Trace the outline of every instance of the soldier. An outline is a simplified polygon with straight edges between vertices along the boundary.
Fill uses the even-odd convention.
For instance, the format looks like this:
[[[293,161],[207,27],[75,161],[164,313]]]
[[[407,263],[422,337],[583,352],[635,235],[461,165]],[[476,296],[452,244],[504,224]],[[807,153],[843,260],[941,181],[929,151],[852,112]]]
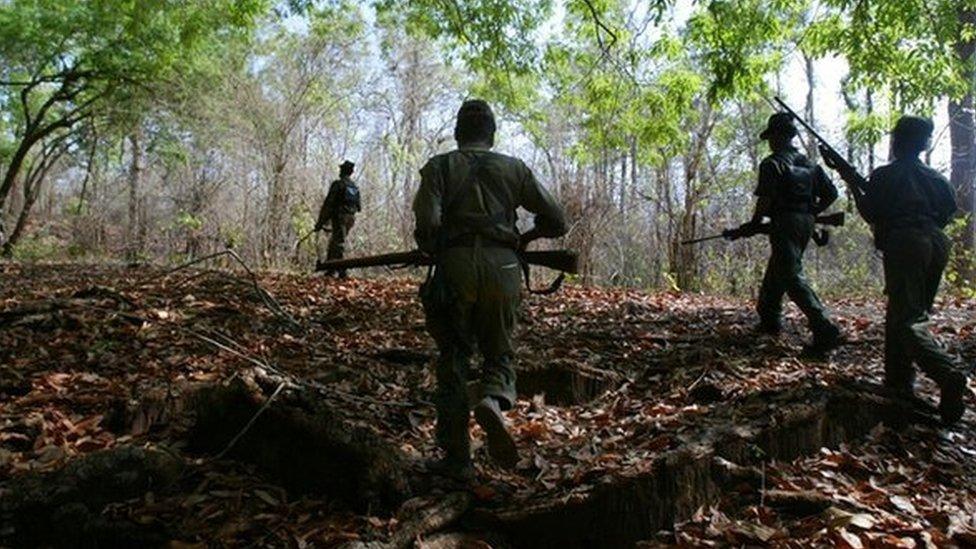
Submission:
[[[466,388],[469,364],[476,347],[484,359],[481,371],[482,397],[474,408],[475,419],[486,433],[488,450],[493,460],[507,468],[514,467],[519,456],[502,412],[511,408],[516,397],[513,342],[512,336],[520,303],[521,271],[517,250],[536,238],[556,238],[567,232],[563,211],[521,160],[492,152],[496,124],[492,110],[484,100],[465,100],[458,112],[454,134],[459,149],[431,158],[421,170],[421,183],[413,205],[416,224],[415,237],[420,249],[436,257],[436,267],[420,289],[429,331],[439,348],[436,370],[437,443],[445,452],[444,458],[433,462],[430,469],[453,478],[470,479],[473,475],[468,428],[470,410]],[[534,228],[520,237],[516,224],[519,206],[535,214]]]
[[[863,218],[873,226],[876,246],[883,254],[886,293],[888,297],[885,331],[885,383],[889,388],[907,398],[914,398],[915,372],[913,362],[939,385],[941,392],[939,411],[944,422],[948,424],[959,420],[964,413],[963,394],[968,382],[956,361],[942,349],[927,329],[928,313],[932,309],[943,271],[947,265],[950,243],[943,230],[957,209],[953,192],[947,180],[920,160],[919,154],[928,148],[934,126],[929,119],[904,115],[897,122],[891,136],[891,150],[894,161],[873,171],[867,182],[831,150],[821,147],[825,162],[853,186],[865,190],[856,203]]]
[[[792,145],[797,132],[789,113],[776,113],[769,118],[767,128],[760,134],[760,138],[768,141],[772,153],[760,163],[759,180],[755,193],[758,198],[752,223],[761,223],[767,216],[771,221],[770,241],[771,254],[759,294],[756,308],[760,318],[759,331],[777,336],[781,329],[782,300],[785,293],[797,305],[807,318],[813,337],[812,342],[804,348],[805,356],[821,357],[840,344],[840,331],[828,317],[824,306],[803,276],[803,254],[814,232],[815,216],[823,212],[836,200],[838,192],[822,168],[813,163]]]
[[[320,210],[319,216],[315,227],[316,231],[326,230],[327,227],[331,227],[331,234],[328,245],[327,260],[342,259],[344,255],[346,239],[355,222],[355,214],[361,211],[361,201],[360,192],[357,185],[351,178],[355,168],[355,164],[347,160],[340,165],[339,178],[331,183],[329,190]],[[343,270],[336,273],[339,278],[345,278],[347,273]]]

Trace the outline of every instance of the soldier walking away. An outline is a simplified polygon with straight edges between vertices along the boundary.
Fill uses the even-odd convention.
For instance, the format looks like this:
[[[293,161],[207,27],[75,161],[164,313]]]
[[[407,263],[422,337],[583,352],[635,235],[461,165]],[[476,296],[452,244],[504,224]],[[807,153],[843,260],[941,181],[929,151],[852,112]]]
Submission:
[[[822,147],[825,162],[854,187],[863,189],[856,206],[863,218],[873,226],[876,247],[882,252],[887,300],[885,335],[885,383],[889,388],[907,398],[914,398],[915,364],[939,385],[941,393],[939,409],[943,421],[948,424],[958,421],[964,413],[963,396],[968,382],[959,364],[940,347],[927,328],[928,320],[949,255],[950,242],[943,230],[957,210],[954,194],[947,179],[920,161],[919,154],[928,148],[933,130],[931,119],[905,115],[897,121],[891,135],[891,150],[894,161],[873,171],[867,182],[834,152]]]
[[[340,259],[344,257],[346,240],[349,232],[355,223],[355,215],[361,211],[361,198],[359,188],[351,178],[355,168],[355,163],[346,160],[339,167],[339,179],[333,181],[321,208],[314,231],[326,230],[328,226],[331,230],[327,253],[327,260]],[[344,269],[335,273],[330,272],[326,274],[335,274],[340,278],[344,278],[348,275]]]
[[[822,303],[803,275],[803,254],[814,232],[816,216],[826,210],[838,197],[837,189],[820,166],[813,163],[792,145],[797,132],[789,113],[776,113],[769,118],[767,128],[760,134],[760,138],[767,141],[772,153],[761,162],[759,169],[759,181],[755,193],[758,198],[752,223],[761,223],[765,217],[771,220],[769,237],[771,253],[758,298],[757,309],[760,318],[759,331],[774,335],[781,331],[782,301],[785,293],[799,307],[806,317],[813,335],[812,342],[805,347],[804,355],[821,359],[841,342],[840,329],[830,320]]]
[[[435,267],[420,291],[428,329],[439,349],[436,370],[437,442],[445,457],[431,462],[430,469],[446,476],[466,480],[473,477],[468,426],[471,411],[466,390],[470,362],[476,348],[484,358],[481,370],[482,394],[474,409],[475,418],[486,434],[489,454],[497,464],[511,469],[518,462],[517,450],[502,412],[511,408],[516,398],[513,335],[521,294],[521,267],[517,251],[535,238],[559,238],[567,230],[563,211],[522,160],[492,152],[496,123],[491,107],[484,100],[466,100],[458,111],[454,136],[458,145],[457,150],[431,158],[421,170],[421,183],[413,205],[416,224],[415,237],[421,250],[435,256]],[[516,226],[518,207],[535,214],[533,229],[521,236]]]

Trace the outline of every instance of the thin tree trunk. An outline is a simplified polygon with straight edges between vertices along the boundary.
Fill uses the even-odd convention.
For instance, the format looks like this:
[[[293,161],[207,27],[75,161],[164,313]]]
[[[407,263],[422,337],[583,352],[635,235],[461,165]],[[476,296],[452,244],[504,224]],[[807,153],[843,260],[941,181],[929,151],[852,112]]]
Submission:
[[[3,257],[10,257],[15,247],[23,235],[29,219],[31,210],[35,203],[40,193],[40,189],[43,179],[43,175],[39,180],[33,183],[26,181],[24,189],[24,203],[19,213],[13,229],[3,246],[2,253]]]
[[[805,109],[805,114],[807,121],[812,127],[816,127],[815,111],[814,107],[815,103],[814,93],[816,84],[815,77],[814,60],[804,52],[803,57],[805,65],[805,72],[808,89],[807,90]],[[807,156],[811,159],[815,159],[818,153],[816,143],[811,139],[807,139],[805,143],[807,151]]]
[[[971,280],[975,269],[973,255],[976,251],[976,190],[976,127],[976,101],[974,97],[976,90],[976,39],[971,38],[956,45],[955,53],[967,72],[968,92],[961,99],[949,101],[948,114],[950,122],[950,138],[952,151],[950,182],[956,191],[960,209],[967,215],[966,228],[956,241],[965,253],[957,254],[957,270],[964,280]],[[976,24],[976,10],[966,10],[959,13],[960,23]]]
[[[128,241],[126,248],[127,261],[136,261],[142,252],[142,243],[140,243],[138,210],[139,200],[138,196],[143,172],[141,142],[141,129],[136,129],[129,136],[131,158],[128,176],[128,225],[127,229]]]

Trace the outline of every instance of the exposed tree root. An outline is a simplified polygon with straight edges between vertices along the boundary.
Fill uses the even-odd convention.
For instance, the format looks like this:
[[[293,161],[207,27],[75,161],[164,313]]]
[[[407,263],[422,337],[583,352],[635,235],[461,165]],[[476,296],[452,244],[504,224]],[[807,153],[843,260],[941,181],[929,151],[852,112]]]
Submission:
[[[21,547],[31,547],[48,545],[77,547],[152,546],[167,540],[166,533],[133,524],[108,521],[100,515],[107,504],[140,496],[149,491],[159,491],[174,483],[181,473],[182,459],[166,451],[125,446],[86,455],[72,462],[62,469],[48,474],[29,474],[17,477],[5,484],[0,492],[0,522],[3,526],[0,536],[0,544]]]
[[[190,448],[212,454],[226,453],[231,458],[255,464],[267,475],[291,491],[299,493],[324,493],[343,501],[357,509],[395,509],[408,492],[403,470],[402,458],[397,448],[385,441],[366,424],[346,419],[316,389],[288,384],[286,379],[253,369],[223,385],[202,388],[193,398],[196,422],[190,434]],[[272,405],[265,406],[267,400],[282,383],[286,385]]]

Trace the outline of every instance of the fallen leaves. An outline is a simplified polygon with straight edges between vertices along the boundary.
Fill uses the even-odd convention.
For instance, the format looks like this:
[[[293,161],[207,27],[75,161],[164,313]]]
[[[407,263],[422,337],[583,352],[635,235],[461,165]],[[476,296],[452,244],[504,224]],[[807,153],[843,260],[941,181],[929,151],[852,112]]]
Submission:
[[[77,455],[126,443],[178,443],[182,420],[178,404],[183,385],[224,380],[247,362],[241,356],[258,357],[300,379],[332,388],[351,420],[377,430],[415,459],[434,454],[431,363],[437,352],[425,333],[414,280],[334,280],[277,274],[263,275],[260,282],[305,329],[295,330],[250,289],[215,272],[182,273],[160,278],[158,273],[99,267],[56,266],[42,271],[18,267],[16,279],[7,272],[0,288],[0,313],[32,308],[29,316],[0,327],[0,393],[10,396],[0,402],[0,476],[56,468]],[[788,313],[786,335],[779,340],[753,336],[751,305],[742,301],[696,295],[569,287],[555,297],[527,298],[518,340],[519,368],[540,368],[553,364],[611,373],[609,389],[584,404],[556,406],[527,394],[509,414],[523,457],[516,474],[495,469],[476,451],[482,483],[474,495],[482,504],[521,506],[548,500],[573,500],[614,479],[642,472],[655,457],[680,445],[685,434],[702,423],[737,419],[712,417],[715,406],[802,383],[828,384],[848,378],[880,379],[882,316],[879,304],[854,300],[832,303],[852,341],[829,362],[813,365],[794,359],[804,337],[796,312]],[[764,467],[766,490],[820,493],[828,504],[807,516],[791,516],[768,505],[746,505],[731,497],[677,527],[670,541],[690,546],[835,544],[856,547],[938,546],[976,541],[976,503],[972,494],[976,433],[968,422],[955,433],[877,431],[864,443]],[[201,462],[177,492],[113,507],[110,515],[178,525],[187,537],[172,546],[216,539],[227,544],[327,546],[354,539],[387,537],[395,519],[347,513],[322,499],[294,499],[241,464]],[[958,302],[940,318],[960,351],[974,353],[972,302]],[[185,333],[191,327],[235,351],[220,350]],[[472,427],[478,448],[483,433]]]

